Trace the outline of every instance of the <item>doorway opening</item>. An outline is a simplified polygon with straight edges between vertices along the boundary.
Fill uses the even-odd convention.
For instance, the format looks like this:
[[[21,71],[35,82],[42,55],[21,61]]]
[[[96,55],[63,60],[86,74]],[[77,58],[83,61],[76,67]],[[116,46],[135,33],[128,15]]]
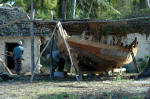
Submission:
[[[12,56],[11,55],[10,57],[8,53],[5,57],[6,57],[6,63],[9,69],[14,69],[15,67],[14,60]],[[6,43],[6,52],[8,52],[13,53],[13,49],[19,44],[16,43]],[[7,56],[7,55],[8,55],[9,56]]]

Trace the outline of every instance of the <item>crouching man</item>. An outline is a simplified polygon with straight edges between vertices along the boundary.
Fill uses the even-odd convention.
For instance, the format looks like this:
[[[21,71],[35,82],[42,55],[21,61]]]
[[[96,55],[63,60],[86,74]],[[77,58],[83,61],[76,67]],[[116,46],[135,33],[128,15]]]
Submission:
[[[63,76],[63,72],[65,63],[65,60],[63,59],[59,50],[55,50],[53,51],[52,52],[52,58],[53,62],[52,60],[51,72],[51,76],[53,79],[54,76],[59,76],[60,73],[60,77],[61,76]],[[56,73],[55,70],[56,68],[57,70],[57,71]],[[55,73],[54,75],[54,71]],[[57,75],[57,74],[58,74],[58,75]],[[62,74],[62,75],[61,75],[61,74]]]

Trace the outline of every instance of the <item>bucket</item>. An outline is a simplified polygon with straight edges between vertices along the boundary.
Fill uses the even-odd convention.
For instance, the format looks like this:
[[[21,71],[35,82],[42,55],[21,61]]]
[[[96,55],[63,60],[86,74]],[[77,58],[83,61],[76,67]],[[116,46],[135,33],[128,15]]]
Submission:
[[[64,78],[65,77],[64,72],[62,72],[56,71],[58,72],[54,72],[54,77],[59,78]]]

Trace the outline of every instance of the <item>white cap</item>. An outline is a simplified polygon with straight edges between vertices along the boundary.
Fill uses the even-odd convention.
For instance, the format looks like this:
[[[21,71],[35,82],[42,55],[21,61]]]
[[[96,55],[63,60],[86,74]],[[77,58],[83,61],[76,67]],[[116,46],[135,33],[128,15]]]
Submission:
[[[24,43],[22,41],[18,41],[18,44],[21,45]]]

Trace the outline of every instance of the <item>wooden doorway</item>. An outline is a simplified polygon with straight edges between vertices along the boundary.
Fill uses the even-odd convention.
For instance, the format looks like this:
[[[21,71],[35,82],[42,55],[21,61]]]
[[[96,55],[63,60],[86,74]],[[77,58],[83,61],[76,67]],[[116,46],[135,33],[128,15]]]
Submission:
[[[15,67],[14,61],[13,57],[9,56],[5,56],[6,58],[6,63],[9,69],[14,69]],[[6,43],[6,50],[5,48],[6,52],[13,52],[13,49],[19,44],[15,43]]]

